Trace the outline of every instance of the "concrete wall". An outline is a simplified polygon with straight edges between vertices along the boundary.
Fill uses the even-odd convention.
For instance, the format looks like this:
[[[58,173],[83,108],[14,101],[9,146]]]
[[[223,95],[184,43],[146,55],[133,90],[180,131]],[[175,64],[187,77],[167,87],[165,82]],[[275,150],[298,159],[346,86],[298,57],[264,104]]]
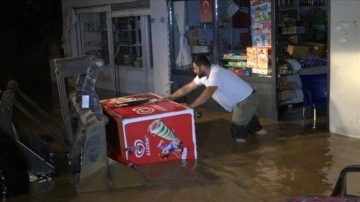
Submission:
[[[330,25],[329,29],[330,35],[330,85],[329,108],[329,131],[342,135],[360,138],[360,110],[359,106],[360,100],[360,81],[359,83],[360,72],[360,0],[330,0]]]
[[[168,95],[170,92],[170,84],[169,86],[170,78],[170,52],[168,26],[168,13],[167,9],[166,0],[150,0],[151,19],[152,39],[153,68],[154,76],[154,92],[159,95]]]

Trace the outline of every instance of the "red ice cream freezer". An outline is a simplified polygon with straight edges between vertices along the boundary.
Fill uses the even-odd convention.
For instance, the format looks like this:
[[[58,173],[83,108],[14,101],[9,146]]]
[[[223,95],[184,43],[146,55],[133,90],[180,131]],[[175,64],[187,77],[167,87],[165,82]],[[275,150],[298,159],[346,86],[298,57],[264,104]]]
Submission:
[[[109,157],[115,159],[125,159],[135,164],[145,164],[182,159],[197,159],[196,138],[194,124],[194,111],[191,109],[172,101],[163,100],[162,97],[152,93],[148,93],[107,99],[102,101],[102,105],[105,113],[109,119],[106,129]]]

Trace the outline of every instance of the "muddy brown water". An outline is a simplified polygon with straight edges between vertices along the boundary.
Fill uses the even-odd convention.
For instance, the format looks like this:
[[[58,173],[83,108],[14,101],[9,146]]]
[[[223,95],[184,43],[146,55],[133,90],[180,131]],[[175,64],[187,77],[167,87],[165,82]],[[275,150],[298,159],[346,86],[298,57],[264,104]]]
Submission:
[[[360,140],[326,132],[327,119],[323,116],[319,118],[317,129],[312,129],[312,118],[306,120],[303,127],[301,123],[301,108],[294,108],[285,113],[284,120],[280,121],[261,119],[264,128],[268,131],[267,135],[249,137],[247,143],[234,143],[230,136],[229,122],[231,118],[231,114],[203,108],[198,108],[203,114],[203,118],[197,118],[195,122],[197,141],[198,157],[197,161],[176,161],[138,166],[138,171],[147,181],[146,185],[99,192],[85,193],[75,193],[75,179],[70,173],[67,167],[65,155],[59,146],[54,146],[56,158],[57,175],[45,182],[33,181],[30,185],[30,192],[14,197],[5,199],[5,201],[69,201],[73,202],[82,201],[187,201],[242,201],[246,202],[275,201],[302,195],[314,195],[329,196],[333,189],[341,169],[350,164],[359,164]],[[41,99],[38,95],[34,100],[46,109],[56,117],[61,118],[56,92],[51,98]],[[360,186],[355,181],[352,188]],[[352,191],[360,195],[359,190]]]

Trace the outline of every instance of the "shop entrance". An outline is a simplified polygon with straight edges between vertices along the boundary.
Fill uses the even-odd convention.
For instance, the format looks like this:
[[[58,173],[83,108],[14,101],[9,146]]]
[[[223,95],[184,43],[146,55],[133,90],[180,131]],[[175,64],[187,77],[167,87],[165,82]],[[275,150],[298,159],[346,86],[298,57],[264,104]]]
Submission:
[[[153,91],[152,69],[153,65],[151,51],[152,47],[151,42],[151,30],[149,2],[146,1],[135,3],[120,3],[103,6],[98,6],[76,9],[76,17],[77,53],[79,55],[95,55],[103,59],[107,68],[99,75],[97,87],[103,89],[109,89],[114,91],[116,95],[125,94],[135,94],[149,92]]]

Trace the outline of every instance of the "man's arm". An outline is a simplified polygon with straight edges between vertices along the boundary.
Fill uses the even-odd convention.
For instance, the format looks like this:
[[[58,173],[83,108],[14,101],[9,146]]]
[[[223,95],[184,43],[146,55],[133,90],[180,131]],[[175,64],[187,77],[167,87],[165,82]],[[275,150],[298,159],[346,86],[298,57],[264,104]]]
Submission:
[[[195,108],[203,104],[208,100],[210,99],[213,94],[217,89],[219,87],[215,86],[209,86],[205,88],[205,89],[200,95],[193,103],[188,106],[191,108]]]
[[[199,87],[194,81],[192,81],[188,83],[177,90],[172,94],[165,99],[174,100],[183,96],[185,96],[185,95]]]

